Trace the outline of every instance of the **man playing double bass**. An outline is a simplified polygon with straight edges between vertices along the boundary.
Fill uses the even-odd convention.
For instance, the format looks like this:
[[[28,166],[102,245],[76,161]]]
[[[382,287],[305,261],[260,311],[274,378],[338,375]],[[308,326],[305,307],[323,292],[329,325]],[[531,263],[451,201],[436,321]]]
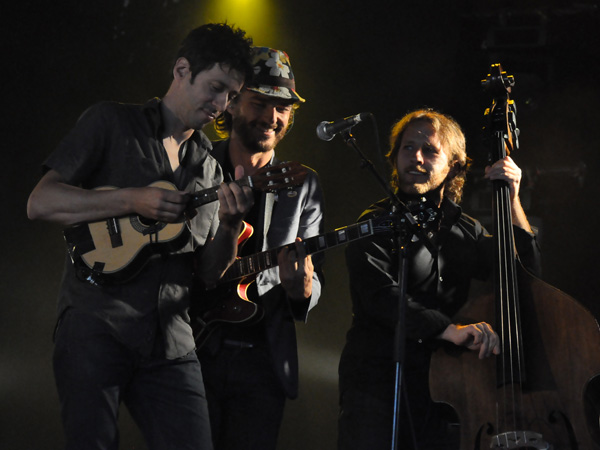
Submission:
[[[429,237],[438,254],[433,255],[421,240],[408,244],[407,304],[405,322],[406,341],[402,377],[402,394],[398,449],[423,449],[458,449],[458,432],[445,419],[429,394],[429,365],[432,352],[443,339],[478,353],[479,359],[500,354],[500,339],[489,323],[482,322],[464,325],[453,323],[451,319],[466,301],[471,280],[490,278],[493,256],[492,238],[478,221],[464,214],[459,206],[469,163],[466,153],[465,137],[460,127],[451,117],[429,109],[410,112],[393,126],[390,139],[390,150],[387,157],[393,168],[392,185],[401,201],[409,205],[424,197],[438,206],[439,227]],[[339,450],[391,448],[395,377],[393,349],[400,286],[398,282],[399,265],[398,244],[391,235],[380,234],[358,240],[348,246],[346,253],[353,307],[353,320],[339,366],[340,407],[338,445]],[[489,180],[504,180],[509,186],[513,227],[520,261],[532,272],[539,272],[539,249],[519,199],[521,171],[509,156],[486,168],[485,175]],[[390,199],[384,199],[369,207],[358,220],[364,220],[389,213],[393,208]]]

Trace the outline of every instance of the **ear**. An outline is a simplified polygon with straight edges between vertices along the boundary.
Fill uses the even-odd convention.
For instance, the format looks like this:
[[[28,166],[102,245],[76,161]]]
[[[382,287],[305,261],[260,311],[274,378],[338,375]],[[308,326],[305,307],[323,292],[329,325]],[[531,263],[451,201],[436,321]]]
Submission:
[[[173,75],[174,79],[180,80],[185,78],[191,71],[189,61],[185,57],[181,57],[176,60],[173,69]]]

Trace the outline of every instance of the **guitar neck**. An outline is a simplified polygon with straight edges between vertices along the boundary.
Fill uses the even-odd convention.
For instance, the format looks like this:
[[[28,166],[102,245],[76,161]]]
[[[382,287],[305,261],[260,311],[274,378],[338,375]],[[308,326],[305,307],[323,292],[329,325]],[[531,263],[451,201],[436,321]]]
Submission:
[[[305,239],[302,242],[307,254],[312,254],[356,240],[365,237],[373,235],[378,230],[371,219],[337,229],[333,231],[317,236]],[[292,243],[276,248],[268,250],[255,254],[243,257],[237,259],[224,275],[220,282],[222,283],[231,281],[255,274],[274,267],[278,266],[277,257],[278,253],[284,248],[292,248],[295,244]],[[388,226],[387,230],[391,230]]]
[[[212,202],[218,200],[217,192],[220,186],[215,186],[193,193],[189,203],[189,208],[193,209]],[[248,176],[235,181],[236,184],[241,187],[249,187],[254,188],[252,177]]]

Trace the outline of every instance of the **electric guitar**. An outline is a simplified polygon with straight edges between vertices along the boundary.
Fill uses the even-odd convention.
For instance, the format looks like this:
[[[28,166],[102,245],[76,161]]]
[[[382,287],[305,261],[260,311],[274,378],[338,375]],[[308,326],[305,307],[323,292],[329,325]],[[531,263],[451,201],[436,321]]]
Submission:
[[[219,324],[251,324],[260,320],[264,314],[260,305],[251,300],[257,295],[251,294],[256,274],[278,265],[277,255],[284,248],[293,249],[295,242],[283,246],[247,256],[237,258],[219,281],[219,285],[214,290],[203,293],[210,298],[201,299],[203,305],[201,309],[196,306],[191,312],[192,326],[197,347],[200,348]],[[299,243],[304,246],[307,255],[319,252],[360,239],[380,233],[391,232],[402,228],[409,219],[405,216],[390,214],[349,225],[324,234],[308,238]],[[423,199],[415,204],[408,205],[412,218],[411,223],[416,224],[427,234],[438,227],[440,215],[436,205]],[[238,245],[243,239],[241,234]],[[244,232],[249,236],[252,232]]]
[[[151,256],[157,253],[171,252],[181,248],[188,242],[189,234],[187,222],[195,213],[194,209],[217,200],[218,185],[191,194],[186,210],[180,221],[172,223],[162,222],[136,215],[109,218],[104,220],[79,224],[65,229],[63,233],[71,260],[76,265],[79,277],[95,284],[101,284],[106,282],[117,283],[129,280],[141,270]],[[270,192],[276,192],[282,189],[300,185],[304,182],[308,170],[298,162],[286,162],[277,165],[262,168],[253,175],[234,181],[241,187],[247,186],[255,190]],[[166,181],[157,181],[149,186],[172,190],[178,189],[171,183]],[[114,187],[101,187],[96,190],[105,190],[118,189]]]

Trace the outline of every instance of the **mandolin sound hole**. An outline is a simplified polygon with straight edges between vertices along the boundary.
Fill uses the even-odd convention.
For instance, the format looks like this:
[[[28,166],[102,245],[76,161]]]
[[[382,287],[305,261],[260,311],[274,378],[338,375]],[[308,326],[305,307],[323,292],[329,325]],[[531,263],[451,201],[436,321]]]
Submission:
[[[167,223],[157,221],[153,219],[146,218],[142,216],[136,216],[131,216],[130,219],[131,226],[138,232],[144,235],[150,234],[154,234],[166,227]]]

